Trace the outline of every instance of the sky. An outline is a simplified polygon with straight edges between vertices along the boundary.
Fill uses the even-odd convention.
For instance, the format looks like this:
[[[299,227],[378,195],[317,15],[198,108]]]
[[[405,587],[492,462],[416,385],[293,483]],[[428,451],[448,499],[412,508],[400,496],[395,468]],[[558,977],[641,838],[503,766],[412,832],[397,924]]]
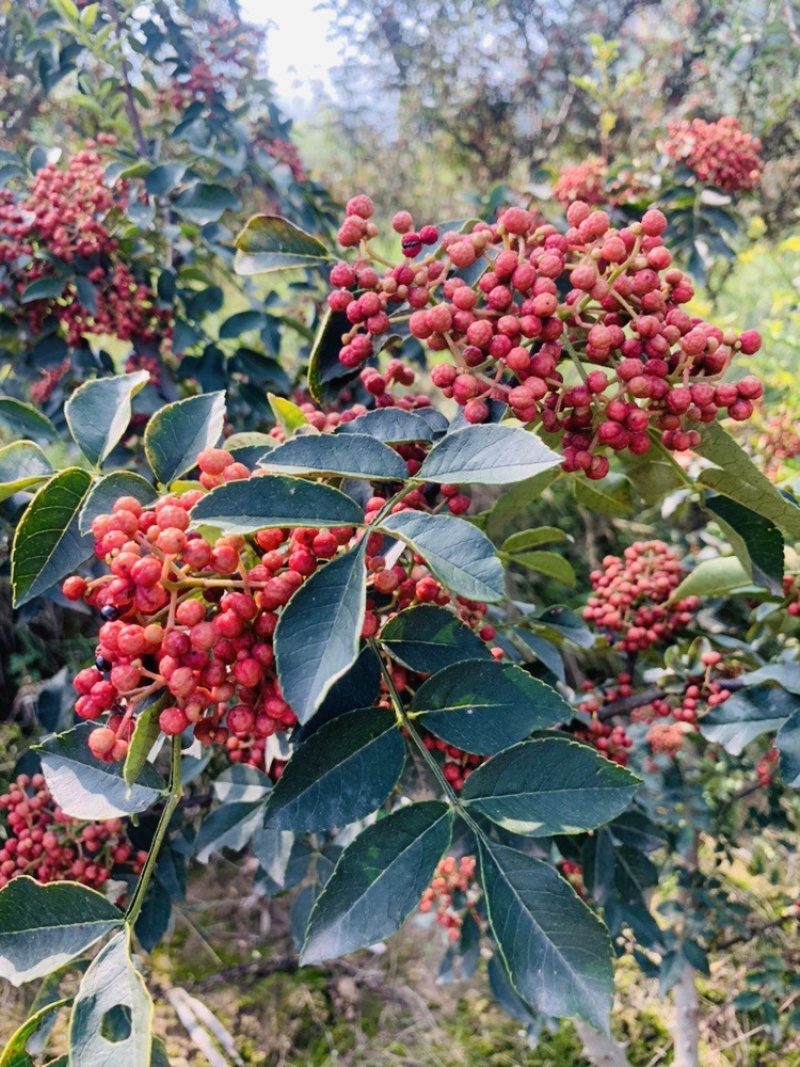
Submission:
[[[293,118],[303,113],[313,101],[313,84],[320,81],[326,89],[330,89],[329,69],[338,64],[338,44],[327,39],[331,21],[331,12],[316,10],[320,0],[242,0],[241,6],[244,17],[254,22],[268,25],[267,59],[269,77],[275,84],[278,101]]]

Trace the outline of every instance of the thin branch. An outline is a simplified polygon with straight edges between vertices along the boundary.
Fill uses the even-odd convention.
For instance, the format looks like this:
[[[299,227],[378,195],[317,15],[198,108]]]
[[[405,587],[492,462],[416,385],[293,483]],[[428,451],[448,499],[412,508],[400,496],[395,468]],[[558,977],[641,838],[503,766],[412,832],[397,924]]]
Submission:
[[[149,155],[146,140],[136,106],[133,90],[130,80],[130,67],[124,52],[124,42],[125,31],[116,7],[115,0],[106,0],[106,8],[115,27],[116,36],[120,47],[121,70],[123,91],[126,99],[126,105],[129,117],[139,151],[141,156],[146,159]]]
[[[711,946],[715,952],[722,952],[738,944],[747,943],[757,936],[767,931],[781,926],[788,922],[797,922],[797,912],[793,910],[783,915],[754,927],[743,933]]]
[[[601,721],[606,721],[617,715],[624,715],[650,703],[654,700],[664,696],[664,690],[658,686],[653,686],[636,694],[612,702],[600,709],[598,716]],[[726,689],[733,691],[743,688],[745,684],[741,679],[727,679],[724,684]]]

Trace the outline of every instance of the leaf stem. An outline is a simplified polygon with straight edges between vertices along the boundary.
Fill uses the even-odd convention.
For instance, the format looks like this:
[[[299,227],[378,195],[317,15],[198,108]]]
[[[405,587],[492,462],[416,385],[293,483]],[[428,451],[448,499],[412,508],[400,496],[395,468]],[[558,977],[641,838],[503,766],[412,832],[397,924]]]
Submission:
[[[450,783],[444,776],[440,767],[422,740],[404,707],[402,699],[395,686],[393,679],[382,655],[377,641],[371,639],[369,643],[378,658],[382,674],[387,686],[394,711],[399,721],[419,751],[428,767],[447,798],[450,804],[477,836],[486,841],[485,834],[466,809]]]
[[[125,920],[129,927],[133,928],[140,913],[155,866],[172,817],[180,803],[182,795],[181,770],[181,736],[177,735],[172,738],[170,779],[169,783],[169,795],[161,814],[148,854],[145,864],[126,913]]]

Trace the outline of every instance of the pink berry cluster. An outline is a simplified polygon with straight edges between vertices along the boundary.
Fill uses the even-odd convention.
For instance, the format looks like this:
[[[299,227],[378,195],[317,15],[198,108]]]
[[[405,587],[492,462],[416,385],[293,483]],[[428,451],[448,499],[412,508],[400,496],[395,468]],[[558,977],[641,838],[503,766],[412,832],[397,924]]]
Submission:
[[[233,762],[247,762],[264,770],[267,737],[291,728],[297,720],[282,694],[275,671],[273,637],[281,610],[300,586],[322,564],[349,548],[363,533],[352,528],[265,529],[250,537],[219,537],[212,545],[190,527],[190,510],[203,494],[201,489],[163,496],[148,508],[132,497],[118,498],[111,512],[94,518],[95,556],[107,564],[109,573],[90,581],[76,575],[63,582],[64,595],[71,600],[83,600],[102,614],[95,665],[77,673],[75,714],[88,721],[107,720],[90,734],[89,745],[95,757],[108,762],[124,759],[137,715],[150,699],[162,700],[158,723],[165,734],[175,736],[191,726],[200,743],[223,745]],[[462,598],[452,598],[417,556],[389,565],[382,554],[383,536],[371,532],[367,544],[368,600],[362,635],[371,638],[399,610],[417,604],[448,605],[487,640],[495,634],[481,622],[487,605]],[[225,449],[209,449],[198,455],[199,479],[205,489],[251,476],[251,471]],[[411,491],[394,509],[432,509],[418,489]],[[369,524],[386,504],[386,498],[377,494],[367,501],[364,517]],[[444,487],[441,503],[463,512],[458,487]],[[418,470],[420,460],[412,456],[406,460],[409,470]],[[403,456],[416,446],[397,446]]]
[[[87,147],[70,158],[62,171],[56,164],[47,164],[34,175],[29,192],[18,201],[10,190],[0,190],[0,296],[13,300],[13,314],[34,335],[42,334],[47,316],[56,316],[67,342],[77,346],[86,334],[114,336],[126,341],[153,342],[170,333],[170,312],[157,307],[155,295],[148,285],[138,281],[118,253],[118,240],[111,231],[108,216],[114,210],[124,210],[127,187],[121,180],[111,188],[105,182],[103,161],[95,147],[115,143],[112,135],[98,135],[97,142],[87,141]],[[74,280],[67,280],[60,296],[19,301],[31,283],[58,276],[55,261],[78,267],[94,292],[94,308],[87,307]]]
[[[681,564],[676,554],[661,540],[636,542],[624,551],[623,558],[607,556],[602,560],[602,569],[591,572],[590,578],[594,592],[583,612],[583,618],[598,628],[607,631],[619,649],[629,653],[642,651],[669,637],[690,623],[699,603],[698,597],[689,596],[673,604],[666,604],[682,577]]]
[[[331,271],[330,307],[346,316],[352,327],[342,336],[341,363],[355,369],[370,360],[395,321],[406,322],[411,335],[444,358],[431,369],[432,382],[461,405],[468,422],[479,423],[489,418],[488,400],[505,401],[515,416],[560,436],[564,468],[600,480],[610,469],[606,451],[646,453],[657,430],[665,447],[682,452],[700,443],[699,424],[715,420],[720,409],[738,422],[748,419],[764,389],[758,379],[750,375],[735,384],[721,381],[736,354],[753,354],[761,345],[756,331],[723,331],[682,310],[694,293],[688,276],[674,266],[662,239],[667,220],[659,210],[648,210],[641,220],[618,230],[604,211],[593,211],[584,201],[574,201],[567,209],[568,229],[563,233],[519,206],[505,210],[496,224],[477,223],[469,233],[439,232],[429,225],[416,230],[409,212],[398,212],[392,225],[401,236],[402,263],[378,272],[368,243],[378,232],[370,199],[362,195],[350,200],[338,241],[359,251],[356,263],[340,262]],[[459,274],[479,263],[484,271],[472,286]]]
[[[295,182],[303,183],[309,180],[305,165],[296,146],[291,142],[281,138],[267,136],[263,140],[254,142],[254,147],[260,147],[266,154],[277,162],[287,165]]]
[[[634,710],[631,717],[633,721],[651,724],[646,737],[653,752],[674,756],[680,751],[687,736],[692,733],[704,712],[727,701],[732,695],[727,683],[741,668],[734,662],[726,663],[720,651],[708,650],[699,656],[699,670],[693,667],[679,688],[668,687],[660,697]]]
[[[659,720],[652,723],[646,735],[646,739],[653,753],[660,754],[673,758],[678,755],[683,746],[687,734],[692,728],[678,721],[663,721]]]
[[[788,614],[796,618],[800,618],[800,575],[787,575],[783,578],[782,587],[786,610]]]
[[[426,889],[419,905],[420,912],[427,914],[435,910],[436,922],[447,931],[448,938],[452,941],[459,940],[466,912],[475,912],[475,906],[481,895],[481,891],[475,879],[476,860],[475,856],[464,856],[459,860],[448,856],[440,862],[430,886]]]
[[[610,760],[622,766],[626,766],[628,761],[628,752],[633,744],[633,740],[627,733],[623,725],[606,720],[599,715],[603,708],[619,700],[631,696],[633,692],[631,675],[623,672],[617,675],[615,683],[608,685],[600,685],[587,679],[582,683],[581,688],[585,696],[578,706],[580,711],[590,716],[588,726],[575,730],[575,736],[592,745]]]
[[[570,884],[578,895],[585,900],[587,897],[583,873],[583,869],[581,865],[573,861],[563,860],[558,865],[559,870],[563,876]]]
[[[578,200],[593,206],[607,205],[619,206],[647,192],[647,185],[630,169],[619,171],[609,180],[609,166],[599,157],[591,157],[577,164],[568,164],[561,169],[553,186],[553,196],[565,207]]]
[[[258,72],[254,58],[259,52],[264,32],[254,25],[245,23],[237,18],[214,14],[209,17],[203,33],[197,33],[194,39],[198,51],[187,73],[176,76],[170,86],[156,95],[156,102],[181,110],[195,102],[213,106],[234,98],[238,89],[256,77]]]
[[[670,123],[669,138],[665,146],[667,154],[676,161],[684,163],[702,181],[729,192],[751,189],[758,185],[763,165],[760,156],[761,144],[758,139],[743,131],[734,116],[725,116],[714,122],[698,119]]]
[[[607,202],[605,183],[607,168],[600,157],[591,157],[579,163],[566,165],[561,169],[553,187],[553,195],[561,203],[566,206],[575,201],[582,201],[590,205],[599,205]]]
[[[767,416],[766,421],[750,441],[764,467],[765,473],[773,480],[780,480],[785,461],[799,460],[800,456],[800,412],[787,405],[781,405]]]
[[[64,813],[54,801],[41,774],[20,774],[0,797],[0,889],[17,875],[25,874],[43,883],[65,880],[75,880],[94,888],[101,888],[111,876],[114,868],[123,867],[135,874],[140,873],[147,856],[147,852],[135,851],[128,839],[120,819],[89,823],[81,823]]]

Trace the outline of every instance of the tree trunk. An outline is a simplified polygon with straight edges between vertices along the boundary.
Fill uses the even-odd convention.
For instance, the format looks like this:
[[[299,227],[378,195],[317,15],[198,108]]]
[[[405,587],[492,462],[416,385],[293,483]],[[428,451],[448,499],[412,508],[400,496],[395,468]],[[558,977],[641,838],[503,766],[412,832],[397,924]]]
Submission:
[[[574,1020],[574,1026],[575,1030],[583,1046],[583,1053],[595,1067],[630,1067],[624,1046],[594,1027],[581,1020]]]
[[[673,1031],[674,1043],[674,1067],[700,1067],[699,1054],[699,1024],[700,1018],[699,1003],[694,970],[687,964],[684,968],[674,988],[675,1018]]]

